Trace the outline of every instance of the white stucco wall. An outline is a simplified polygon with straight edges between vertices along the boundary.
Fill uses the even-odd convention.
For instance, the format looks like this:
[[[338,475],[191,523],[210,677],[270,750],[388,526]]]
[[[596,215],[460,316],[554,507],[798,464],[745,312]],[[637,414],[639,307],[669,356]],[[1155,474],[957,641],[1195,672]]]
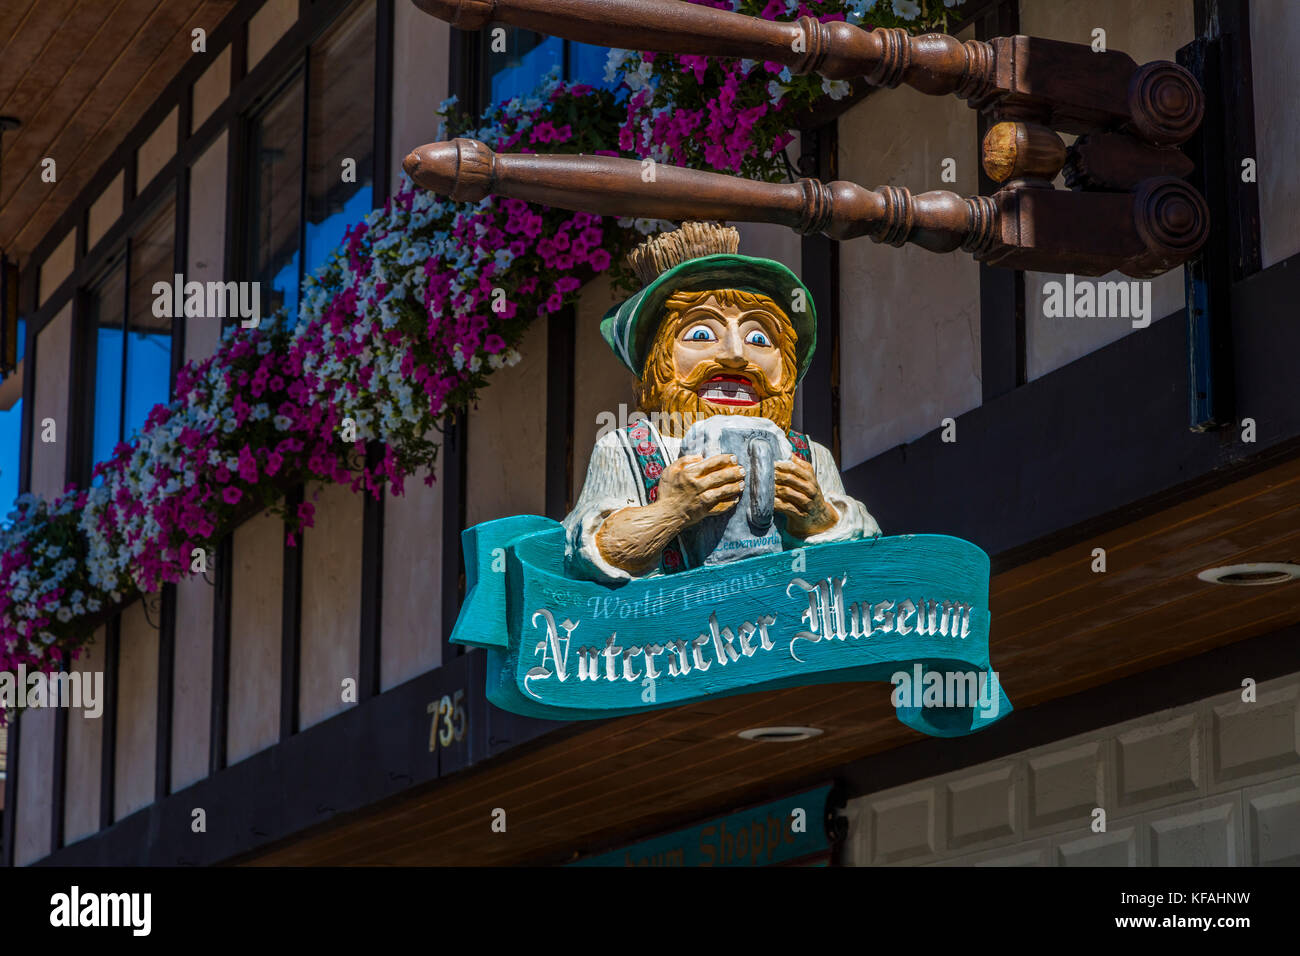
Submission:
[[[202,576],[194,575],[179,582],[176,587],[177,604],[175,618],[171,758],[171,787],[173,792],[207,776],[210,748],[213,617],[215,590]],[[209,556],[209,575],[215,580],[214,556]]]
[[[619,360],[600,335],[599,324],[607,310],[622,297],[615,294],[608,278],[603,277],[591,282],[583,289],[576,311],[574,372],[575,376],[574,399],[573,469],[570,491],[570,502],[576,501],[583,485],[590,456],[599,432],[609,419],[597,416],[612,415],[619,421],[636,410],[634,390],[636,378]]]
[[[117,716],[114,755],[114,820],[119,820],[153,802],[155,786],[158,692],[158,665],[159,633],[148,621],[141,601],[137,600],[122,613],[120,621]],[[155,612],[154,625],[160,620]]]
[[[563,319],[553,318],[533,321],[519,347],[521,359],[515,366],[496,370],[469,413],[466,520],[467,527],[484,521],[517,514],[544,514],[545,508],[547,321]]]
[[[232,764],[279,741],[280,710],[284,521],[265,514],[248,521],[234,532],[227,730],[227,762]]]
[[[403,159],[416,147],[436,141],[438,122],[435,110],[449,95],[449,48],[450,26],[421,11],[411,2],[398,2],[394,7],[393,87],[392,92],[393,119],[391,149],[391,180],[394,191],[400,182]]]
[[[956,416],[981,404],[979,266],[967,252],[936,254],[913,246],[898,248],[859,238],[840,244],[840,335],[841,467],[847,468],[940,427],[943,417]],[[841,117],[839,135],[839,178],[871,187],[889,184],[907,187],[912,193],[943,189],[970,196],[978,191],[978,130],[975,112],[955,97],[933,97],[902,87],[873,93]],[[955,160],[955,182],[943,181],[945,159]]]
[[[1176,50],[1194,39],[1193,0],[1145,0],[1140,5],[1127,0],[1098,0],[1084,4],[1063,0],[1036,0],[1021,4],[1020,33],[1090,45],[1094,28],[1105,29],[1107,49],[1125,51],[1139,65],[1155,60],[1176,60]],[[1132,318],[1050,318],[1043,316],[1044,283],[1064,280],[1062,275],[1025,272],[1025,307],[1028,378],[1035,379],[1126,335],[1143,331],[1133,327]],[[1184,270],[1180,267],[1150,281],[1151,322],[1155,322],[1181,309],[1184,304]],[[1128,277],[1114,271],[1095,281],[1130,281]],[[1058,188],[1064,184],[1058,176]]]
[[[1267,267],[1300,252],[1300,179],[1295,172],[1296,157],[1300,154],[1300,119],[1296,107],[1300,94],[1300,5],[1289,0],[1256,0],[1250,5],[1249,18],[1255,104],[1255,126],[1262,265]]]
[[[441,661],[442,557],[442,469],[441,460],[434,467],[435,481],[431,486],[424,484],[425,472],[418,473],[407,480],[403,496],[388,495],[385,501],[380,655],[381,659],[381,689],[386,690],[439,665]]]
[[[69,844],[98,831],[99,821],[102,771],[104,712],[97,718],[88,717],[84,709],[71,709],[68,715],[64,819],[64,843]],[[86,674],[104,673],[105,651],[105,627],[99,627],[91,643],[70,669]],[[99,705],[102,709],[105,703],[101,698]]]
[[[189,190],[190,212],[189,216],[186,281],[226,281],[230,278],[225,271],[225,257],[227,206],[227,169],[228,135],[222,132],[191,166]],[[192,361],[205,358],[216,351],[221,335],[221,318],[191,316],[185,319],[185,361]]]
[[[304,729],[350,706],[342,699],[342,680],[351,678],[354,691],[359,679],[360,606],[362,559],[363,498],[343,485],[332,484],[309,487],[306,498],[315,504],[314,525],[303,533],[300,647],[299,652],[299,729]]]
[[[44,857],[50,850],[53,772],[54,736],[56,711],[50,708],[28,710],[21,719],[17,768],[17,788],[15,832],[15,864],[22,865]]]
[[[70,356],[72,325],[72,303],[68,302],[36,337],[36,379],[34,389],[31,447],[31,492],[51,500],[64,489],[68,442],[70,436],[68,415]],[[53,441],[43,441],[46,419],[53,421]]]

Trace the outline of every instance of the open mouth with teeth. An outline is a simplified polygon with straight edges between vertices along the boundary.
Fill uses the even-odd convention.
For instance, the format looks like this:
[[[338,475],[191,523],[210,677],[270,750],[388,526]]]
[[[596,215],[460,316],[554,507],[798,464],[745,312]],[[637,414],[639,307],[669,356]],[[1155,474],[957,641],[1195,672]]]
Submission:
[[[751,406],[759,404],[759,399],[755,388],[748,378],[737,375],[718,375],[703,383],[697,390],[697,394],[701,399],[714,404],[734,406]]]

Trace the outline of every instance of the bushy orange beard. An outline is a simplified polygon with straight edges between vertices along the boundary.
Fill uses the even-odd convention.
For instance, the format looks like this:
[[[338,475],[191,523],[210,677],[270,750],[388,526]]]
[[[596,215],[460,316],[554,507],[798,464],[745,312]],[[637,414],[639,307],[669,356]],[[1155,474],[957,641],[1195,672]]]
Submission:
[[[669,298],[665,318],[661,323],[636,393],[640,409],[650,415],[661,432],[681,438],[694,422],[715,415],[738,415],[767,418],[786,431],[791,427],[797,372],[795,361],[796,334],[784,312],[769,297],[733,290],[692,293],[679,293]],[[742,369],[728,369],[711,360],[700,361],[683,379],[678,377],[672,355],[680,314],[711,295],[729,305],[733,297],[745,305],[762,304],[780,319],[784,334],[780,343],[783,366],[782,387],[774,390],[762,370],[751,363]],[[760,401],[754,406],[737,406],[713,404],[699,397],[696,390],[715,375],[744,372],[754,383]]]

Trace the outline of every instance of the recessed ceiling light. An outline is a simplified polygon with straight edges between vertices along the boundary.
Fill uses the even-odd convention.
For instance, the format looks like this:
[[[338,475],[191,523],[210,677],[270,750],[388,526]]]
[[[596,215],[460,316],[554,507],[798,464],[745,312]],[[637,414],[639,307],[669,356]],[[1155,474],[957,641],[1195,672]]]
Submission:
[[[802,741],[821,735],[823,731],[817,728],[809,727],[779,726],[781,727],[768,727],[754,728],[739,732],[738,736],[743,739],[764,742],[780,742],[784,743]]]
[[[1214,568],[1200,572],[1197,576],[1200,580],[1212,583],[1242,586],[1259,586],[1285,583],[1300,578],[1300,565],[1289,563],[1248,563]]]

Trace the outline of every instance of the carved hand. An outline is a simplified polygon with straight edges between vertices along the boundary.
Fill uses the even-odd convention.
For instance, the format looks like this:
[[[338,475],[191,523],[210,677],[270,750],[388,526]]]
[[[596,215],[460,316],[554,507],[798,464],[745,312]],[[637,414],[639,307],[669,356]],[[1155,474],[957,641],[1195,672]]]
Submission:
[[[684,456],[666,467],[656,488],[657,498],[647,506],[624,508],[609,515],[596,533],[596,544],[602,556],[613,565],[636,575],[645,574],[655,566],[664,547],[682,530],[697,523],[708,515],[722,513],[735,505],[744,488],[744,474],[734,455],[720,454],[706,459],[696,456]]]
[[[775,463],[775,510],[787,517],[786,531],[794,537],[803,538],[828,530],[838,522],[839,516],[833,505],[825,499],[817,479],[813,465],[800,457],[796,457]]]
[[[663,504],[671,517],[679,520],[678,530],[696,524],[706,516],[725,512],[740,498],[744,485],[744,472],[735,455],[719,454],[705,459],[695,455],[679,458],[666,468],[659,483],[657,504]]]

